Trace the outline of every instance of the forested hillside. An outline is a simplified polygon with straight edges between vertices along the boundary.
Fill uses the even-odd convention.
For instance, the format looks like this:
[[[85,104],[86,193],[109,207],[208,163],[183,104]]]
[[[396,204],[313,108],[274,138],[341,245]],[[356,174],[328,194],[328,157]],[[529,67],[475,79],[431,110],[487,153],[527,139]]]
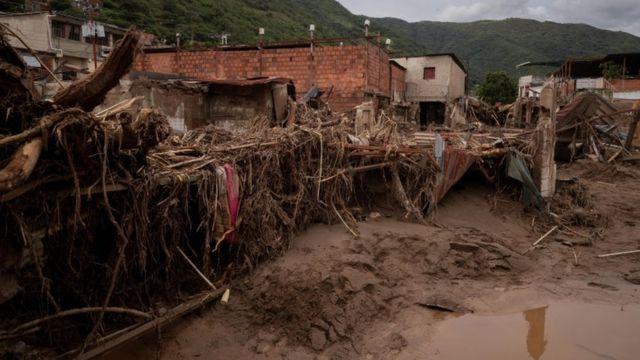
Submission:
[[[472,80],[477,83],[487,71],[504,70],[514,76],[519,75],[514,66],[526,61],[561,60],[565,58],[607,53],[640,51],[640,38],[626,33],[603,30],[582,24],[562,24],[522,19],[509,19],[498,21],[479,21],[467,23],[423,22],[412,23],[392,18],[372,18],[372,30],[392,39],[394,48],[398,55],[412,55],[428,53],[455,52],[469,68]],[[173,42],[177,31],[184,35],[182,39],[214,43],[217,35],[230,32],[230,43],[256,43],[258,26],[266,28],[266,40],[287,40],[307,37],[308,24],[315,24],[318,36],[347,36],[361,34],[364,17],[352,14],[335,0],[213,0],[105,0],[100,19],[125,27],[132,24]],[[534,69],[528,68],[520,71],[546,72],[552,69]],[[58,6],[63,5],[70,0],[55,0]]]

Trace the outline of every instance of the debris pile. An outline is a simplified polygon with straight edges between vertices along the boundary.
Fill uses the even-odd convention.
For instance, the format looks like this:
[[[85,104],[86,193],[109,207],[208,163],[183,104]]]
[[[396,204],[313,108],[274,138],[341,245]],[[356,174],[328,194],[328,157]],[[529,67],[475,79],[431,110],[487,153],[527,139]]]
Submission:
[[[11,47],[2,42],[1,104],[3,119],[1,126],[0,216],[7,220],[1,229],[0,256],[3,291],[0,298],[0,340],[25,339],[32,345],[51,347],[57,352],[81,353],[106,343],[117,334],[141,333],[211,300],[235,274],[253,268],[260,259],[282,253],[293,235],[313,223],[342,223],[351,234],[358,236],[353,208],[368,207],[373,183],[380,182],[388,199],[403,208],[406,217],[419,222],[472,165],[479,165],[496,175],[503,156],[512,150],[525,151],[525,142],[445,135],[421,145],[408,141],[395,122],[382,116],[356,137],[353,120],[332,114],[326,107],[316,110],[302,104],[296,113],[296,124],[273,128],[258,119],[248,133],[234,136],[210,125],[180,135],[172,134],[165,116],[149,108],[134,113],[125,103],[97,113],[90,113],[130,67],[139,45],[139,34],[132,30],[118,43],[107,62],[90,77],[75,83],[55,96],[52,104],[38,101],[23,65]],[[205,294],[191,302],[181,303],[204,288]]]

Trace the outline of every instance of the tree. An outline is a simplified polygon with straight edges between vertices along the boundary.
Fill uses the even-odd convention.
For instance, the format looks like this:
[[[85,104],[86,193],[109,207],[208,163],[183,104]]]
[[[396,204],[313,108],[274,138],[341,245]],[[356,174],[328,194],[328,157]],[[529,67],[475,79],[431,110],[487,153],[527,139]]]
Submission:
[[[50,0],[49,3],[50,8],[55,11],[62,12],[69,10],[73,8],[73,5],[71,0]]]
[[[515,101],[517,93],[517,83],[504,72],[499,71],[497,72],[491,72],[486,75],[485,82],[479,85],[477,91],[479,98],[492,104],[501,103],[506,104]]]
[[[608,62],[600,64],[599,67],[602,71],[603,75],[603,77],[608,80],[623,78],[623,68],[622,66],[617,64],[612,61],[608,61]]]

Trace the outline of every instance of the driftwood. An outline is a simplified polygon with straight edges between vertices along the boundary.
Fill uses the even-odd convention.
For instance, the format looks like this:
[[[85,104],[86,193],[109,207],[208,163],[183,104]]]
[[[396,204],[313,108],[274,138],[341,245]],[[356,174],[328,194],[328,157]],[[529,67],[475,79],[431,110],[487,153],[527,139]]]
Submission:
[[[44,141],[40,138],[36,138],[28,142],[22,146],[16,151],[8,164],[4,169],[0,170],[0,192],[6,192],[14,189],[28,179],[35,168],[43,148]]]
[[[199,308],[200,308],[217,299],[228,289],[222,288],[197,297],[190,301],[182,304],[170,310],[163,316],[142,325],[113,339],[113,340],[81,354],[76,359],[92,359],[109,351],[141,337],[169,324],[174,321]]]
[[[97,106],[103,103],[106,93],[111,89],[117,85],[119,81],[129,70],[141,45],[141,33],[131,28],[126,34],[115,46],[111,54],[101,67],[94,72],[87,78],[76,81],[72,85],[56,94],[53,101],[56,105],[64,107],[79,107],[86,111],[91,111]]]
[[[426,224],[424,218],[420,212],[416,207],[413,202],[409,199],[405,190],[403,186],[399,175],[397,166],[391,166],[391,172],[393,185],[392,190],[393,195],[396,199],[403,207],[407,214],[413,215],[417,221],[421,223]]]
[[[537,240],[537,241],[534,242],[532,246],[534,247],[536,246],[546,238],[550,235],[557,230],[558,230],[558,226],[555,226],[551,229]]]
[[[619,256],[624,255],[636,254],[640,254],[640,250],[632,250],[630,251],[626,251],[613,253],[598,255],[598,258],[603,258]]]
[[[93,307],[89,308],[84,308],[68,310],[39,319],[34,320],[16,327],[9,332],[0,334],[0,337],[5,336],[12,337],[23,332],[29,331],[30,329],[35,328],[45,323],[55,320],[71,316],[101,312],[104,312],[120,314],[124,314],[147,319],[151,319],[154,317],[147,313],[137,310],[118,307]]]
[[[626,141],[624,145],[624,149],[629,150],[632,146],[638,124],[639,121],[640,123],[640,110],[636,110],[634,114],[631,122],[629,128]]]

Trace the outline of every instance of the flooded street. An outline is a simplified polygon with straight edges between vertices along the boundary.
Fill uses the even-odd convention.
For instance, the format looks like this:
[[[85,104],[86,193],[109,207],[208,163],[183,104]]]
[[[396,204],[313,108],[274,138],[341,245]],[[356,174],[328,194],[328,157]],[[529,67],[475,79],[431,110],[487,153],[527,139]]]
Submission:
[[[548,306],[527,310],[523,312],[503,315],[482,315],[470,314],[457,317],[452,316],[437,326],[429,359],[532,359],[536,360],[547,359],[637,359],[640,355],[640,344],[637,326],[640,322],[640,306],[619,306],[572,303],[555,303]]]

